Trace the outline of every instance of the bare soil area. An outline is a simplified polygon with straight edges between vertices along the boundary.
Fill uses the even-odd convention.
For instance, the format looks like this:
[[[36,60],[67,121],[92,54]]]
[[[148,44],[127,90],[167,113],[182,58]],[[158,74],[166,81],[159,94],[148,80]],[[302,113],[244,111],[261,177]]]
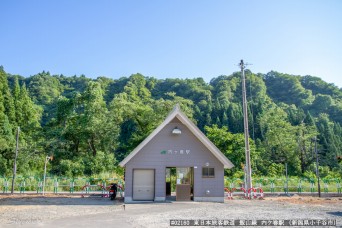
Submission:
[[[79,195],[47,195],[43,196],[31,195],[0,195],[0,227],[98,227],[102,226],[119,227],[169,227],[170,223],[170,219],[200,219],[204,220],[209,219],[214,220],[221,219],[248,219],[253,220],[272,219],[276,220],[307,219],[333,219],[337,221],[337,226],[342,228],[342,197],[338,198],[323,198],[294,196],[290,197],[268,197],[263,200],[250,200],[240,199],[228,200],[224,203],[188,202],[177,202],[130,204],[124,205],[122,199],[111,201],[107,198],[103,198],[98,196],[88,196],[83,198]]]

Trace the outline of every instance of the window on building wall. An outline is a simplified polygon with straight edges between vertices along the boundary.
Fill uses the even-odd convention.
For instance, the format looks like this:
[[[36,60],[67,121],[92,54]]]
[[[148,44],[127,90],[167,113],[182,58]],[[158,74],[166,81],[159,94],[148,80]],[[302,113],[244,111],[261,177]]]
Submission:
[[[208,167],[203,167],[202,170],[202,177],[205,178],[215,177],[215,173],[214,168]]]

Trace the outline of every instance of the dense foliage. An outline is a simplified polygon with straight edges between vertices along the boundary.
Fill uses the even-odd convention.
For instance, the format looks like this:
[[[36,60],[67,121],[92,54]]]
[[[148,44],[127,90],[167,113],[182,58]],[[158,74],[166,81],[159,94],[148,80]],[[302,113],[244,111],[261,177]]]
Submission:
[[[158,79],[137,74],[115,80],[103,76],[93,80],[82,75],[70,77],[43,72],[27,78],[6,73],[1,66],[0,75],[0,175],[10,175],[13,165],[16,129],[20,125],[20,149],[18,161],[18,172],[32,175],[42,173],[45,156],[53,154],[54,159],[48,167],[49,173],[68,176],[89,175],[117,169],[117,164],[153,130],[157,127],[176,103],[180,104],[184,112],[193,120],[236,166],[227,175],[242,173],[244,158],[244,148],[242,102],[240,73],[236,72],[229,76],[219,76],[206,83],[202,78],[186,79]],[[307,76],[303,77],[284,74],[272,71],[266,74],[255,74],[246,70],[251,146],[252,168],[254,174],[274,176],[284,174],[284,164],[288,163],[290,175],[312,176],[315,169],[314,139],[317,138],[317,146],[319,153],[319,161],[323,175],[330,176],[341,176],[342,169],[337,157],[341,157],[342,143],[342,90],[332,84],[328,84],[317,77]]]

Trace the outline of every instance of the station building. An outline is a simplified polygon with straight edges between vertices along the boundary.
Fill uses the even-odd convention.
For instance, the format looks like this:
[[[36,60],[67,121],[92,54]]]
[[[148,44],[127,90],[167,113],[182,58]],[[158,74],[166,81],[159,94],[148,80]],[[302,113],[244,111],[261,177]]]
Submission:
[[[125,203],[144,201],[164,201],[168,199],[174,199],[182,201],[199,201],[224,202],[224,169],[230,169],[234,165],[222,153],[201,131],[180,109],[177,104],[163,122],[143,141],[119,164],[125,168]],[[171,186],[175,186],[175,196],[171,197]]]

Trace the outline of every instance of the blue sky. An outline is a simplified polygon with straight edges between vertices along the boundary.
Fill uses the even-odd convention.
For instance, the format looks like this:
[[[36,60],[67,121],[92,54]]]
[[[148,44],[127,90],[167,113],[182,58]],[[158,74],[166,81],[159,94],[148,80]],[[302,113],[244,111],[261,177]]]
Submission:
[[[117,78],[139,72],[146,76],[161,78],[177,77],[184,78],[202,77],[207,81],[222,74],[229,75],[238,70],[237,64],[242,59],[253,64],[248,68],[256,73],[266,73],[272,70],[290,74],[317,76],[342,88],[342,76],[340,68],[342,64],[342,0],[279,0],[275,1],[257,0],[253,1],[235,0],[168,0],[105,1],[71,0],[1,0],[0,5],[1,10],[0,19],[1,36],[0,65],[4,66],[6,72],[26,76],[34,75],[44,70],[54,74],[63,74],[68,76],[84,74],[88,77],[104,76]]]

